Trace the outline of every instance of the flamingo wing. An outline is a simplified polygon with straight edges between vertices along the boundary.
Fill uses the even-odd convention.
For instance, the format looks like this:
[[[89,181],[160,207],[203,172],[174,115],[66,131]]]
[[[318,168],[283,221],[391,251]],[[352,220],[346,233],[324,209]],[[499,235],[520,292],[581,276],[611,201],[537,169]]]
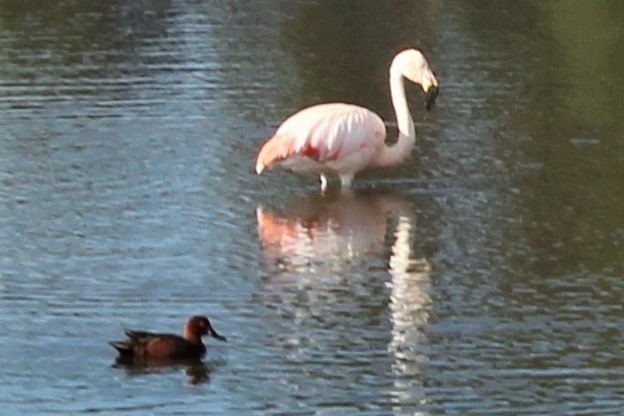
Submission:
[[[281,164],[293,170],[313,172],[330,171],[352,174],[366,167],[380,146],[384,145],[386,134],[385,126],[380,117],[368,109],[350,104],[332,103],[312,106],[298,112],[287,119],[261,148],[256,161],[256,171],[259,175],[263,170],[277,164]]]

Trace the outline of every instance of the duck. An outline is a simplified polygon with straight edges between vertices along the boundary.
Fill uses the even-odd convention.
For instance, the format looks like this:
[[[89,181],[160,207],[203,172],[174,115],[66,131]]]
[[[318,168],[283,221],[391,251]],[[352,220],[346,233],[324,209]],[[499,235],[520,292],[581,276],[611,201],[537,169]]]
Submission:
[[[218,340],[226,342],[226,338],[215,331],[207,317],[203,316],[192,316],[186,322],[184,326],[184,335],[180,336],[166,333],[156,333],[144,331],[130,330],[124,330],[128,339],[121,341],[110,341],[109,344],[113,346],[118,352],[121,357],[160,358],[198,358],[204,355],[207,350],[201,338],[204,335],[209,335]]]

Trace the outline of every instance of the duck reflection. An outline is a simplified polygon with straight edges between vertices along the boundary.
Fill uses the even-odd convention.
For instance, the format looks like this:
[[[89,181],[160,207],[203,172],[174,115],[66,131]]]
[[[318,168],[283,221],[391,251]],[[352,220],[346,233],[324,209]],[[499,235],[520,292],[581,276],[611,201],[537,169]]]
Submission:
[[[131,376],[135,376],[149,374],[156,374],[174,372],[183,369],[188,378],[188,382],[194,385],[206,383],[210,380],[210,373],[214,368],[210,367],[199,358],[192,359],[184,358],[160,358],[129,356],[118,356],[112,367],[125,369],[127,374]]]
[[[298,328],[306,325],[307,317],[322,317],[319,322],[331,331],[322,331],[323,335],[334,334],[335,339],[314,338],[311,342],[317,346],[325,344],[329,346],[343,345],[345,349],[361,348],[357,340],[366,336],[369,348],[378,348],[387,350],[391,358],[391,371],[394,376],[394,389],[390,394],[397,408],[427,401],[423,384],[424,371],[428,357],[425,330],[429,320],[432,264],[425,256],[415,240],[416,226],[415,208],[409,200],[399,193],[370,190],[355,193],[309,194],[287,205],[282,213],[271,212],[261,208],[257,209],[258,232],[264,256],[272,269],[265,278],[274,302],[280,302],[279,309],[287,308],[295,319],[291,332],[290,344],[299,346],[298,358],[307,353],[301,350],[311,336],[309,328]],[[390,318],[390,341],[383,321]],[[388,371],[379,367],[379,374]],[[381,360],[369,365],[378,366]]]

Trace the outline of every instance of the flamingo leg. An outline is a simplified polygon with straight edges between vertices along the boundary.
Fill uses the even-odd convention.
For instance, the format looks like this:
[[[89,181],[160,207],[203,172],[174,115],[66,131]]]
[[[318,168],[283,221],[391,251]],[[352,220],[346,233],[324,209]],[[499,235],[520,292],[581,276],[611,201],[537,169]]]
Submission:
[[[353,175],[340,175],[339,178],[340,178],[341,186],[342,188],[347,189],[351,188],[352,181],[353,177]]]
[[[321,191],[323,191],[323,192],[327,189],[328,185],[328,179],[325,175],[321,174],[320,177],[321,187]]]

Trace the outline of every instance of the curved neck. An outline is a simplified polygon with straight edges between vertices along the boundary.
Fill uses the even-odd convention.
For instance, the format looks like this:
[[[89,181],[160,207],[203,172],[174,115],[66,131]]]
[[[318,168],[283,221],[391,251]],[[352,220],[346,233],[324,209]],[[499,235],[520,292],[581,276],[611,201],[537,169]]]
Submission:
[[[415,127],[410,113],[405,91],[404,79],[401,73],[391,68],[390,75],[390,90],[392,102],[395,112],[399,132],[397,142],[391,146],[385,146],[376,159],[376,165],[383,166],[397,164],[409,156],[415,143]]]

